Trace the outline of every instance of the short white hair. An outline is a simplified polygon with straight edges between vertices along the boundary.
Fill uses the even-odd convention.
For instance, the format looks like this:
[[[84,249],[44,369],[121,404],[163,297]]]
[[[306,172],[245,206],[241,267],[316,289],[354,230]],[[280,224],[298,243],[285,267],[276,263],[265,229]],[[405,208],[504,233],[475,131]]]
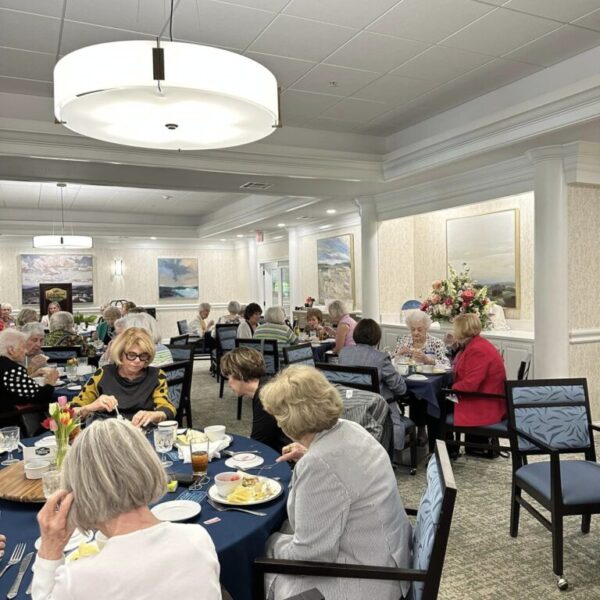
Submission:
[[[285,324],[285,312],[282,307],[278,306],[272,306],[267,309],[265,313],[265,322],[269,323],[273,323],[281,325]]]
[[[0,306],[0,308],[4,309],[8,309],[12,310],[13,307],[12,306],[10,303],[2,303]]]
[[[341,300],[333,300],[328,306],[328,312],[331,317],[336,318],[341,318],[348,313],[346,306]]]
[[[28,338],[25,334],[12,328],[10,329],[6,329],[0,332],[0,356],[8,357],[8,353],[9,349],[14,348],[26,343]]]
[[[405,319],[405,322],[408,327],[416,327],[423,324],[428,331],[431,326],[432,322],[429,314],[425,312],[418,309],[416,309],[408,312]]]
[[[42,324],[38,322],[30,322],[21,327],[20,331],[26,335],[28,339],[34,335],[38,334],[39,335],[45,335],[45,330]]]
[[[143,329],[147,331],[155,344],[161,343],[161,332],[156,319],[147,313],[128,313],[125,317],[124,329],[128,329],[134,327]]]
[[[50,332],[57,330],[63,330],[72,331],[74,326],[74,320],[73,316],[70,312],[64,311],[59,311],[50,316],[49,322],[49,326]]]
[[[211,310],[211,306],[210,303],[206,302],[201,302],[199,305],[199,311],[205,310],[209,311]]]
[[[233,300],[228,303],[228,305],[227,309],[229,313],[234,314],[239,314],[241,309],[241,306],[239,302]]]
[[[69,516],[70,521],[82,531],[94,529],[122,514],[157,501],[166,493],[167,480],[166,473],[156,453],[142,432],[125,420],[107,419],[94,422],[77,437],[63,464],[62,471],[62,488],[74,492],[74,500]]]

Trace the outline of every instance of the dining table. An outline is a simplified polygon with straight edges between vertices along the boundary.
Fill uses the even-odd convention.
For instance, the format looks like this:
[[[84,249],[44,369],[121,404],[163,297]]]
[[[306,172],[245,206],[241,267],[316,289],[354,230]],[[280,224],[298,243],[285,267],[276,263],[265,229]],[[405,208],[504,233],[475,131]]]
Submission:
[[[205,498],[200,501],[201,513],[186,522],[202,524],[213,539],[219,560],[221,572],[221,583],[235,600],[252,600],[253,562],[258,557],[264,555],[266,541],[270,534],[279,529],[285,519],[288,488],[292,473],[288,463],[275,463],[278,453],[262,443],[243,436],[231,435],[232,440],[227,450],[235,452],[253,452],[265,459],[261,469],[257,468],[248,472],[271,478],[277,478],[282,487],[282,493],[277,497],[263,504],[248,507],[267,515],[258,516],[233,510],[222,512],[210,505]],[[25,554],[34,551],[34,544],[39,535],[36,516],[42,505],[38,503],[17,502],[1,499],[8,492],[0,487],[0,531],[7,537],[6,551],[0,563],[0,569],[6,565],[16,545],[23,541],[26,545]],[[230,457],[222,453],[220,458],[213,458],[208,466],[209,481],[200,492],[202,494],[212,486],[215,475],[222,471],[236,471],[225,465],[225,460]],[[18,565],[10,567],[0,579],[0,597],[5,597],[17,575]],[[168,455],[174,464],[168,470],[192,474],[191,464],[183,463],[175,450]],[[25,593],[32,579],[31,566],[26,571],[16,600],[31,600]],[[179,486],[175,492],[168,492],[158,504],[176,499],[189,492],[187,487]],[[31,446],[43,435],[23,440],[24,445]],[[177,559],[173,556],[168,556],[168,562]],[[193,573],[189,584],[193,587]]]

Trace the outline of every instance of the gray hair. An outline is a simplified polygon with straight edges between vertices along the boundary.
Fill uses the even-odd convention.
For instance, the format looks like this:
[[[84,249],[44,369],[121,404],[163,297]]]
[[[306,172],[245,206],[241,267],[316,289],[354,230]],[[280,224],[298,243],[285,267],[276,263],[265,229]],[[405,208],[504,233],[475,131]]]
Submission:
[[[267,309],[265,313],[265,322],[269,323],[273,323],[282,325],[285,324],[285,312],[282,307],[278,306],[272,306]]]
[[[127,317],[122,317],[116,320],[115,319],[114,326],[115,330],[120,333],[120,332],[124,331],[127,327]]]
[[[49,320],[49,326],[50,332],[57,330],[63,330],[72,331],[74,327],[74,319],[72,314],[66,311],[59,311],[51,316]]]
[[[165,494],[167,482],[166,473],[153,449],[142,432],[125,420],[108,419],[96,421],[77,437],[63,464],[61,487],[74,493],[74,500],[69,516],[70,521],[82,531],[94,529],[122,514],[157,501]]]
[[[12,310],[13,307],[12,306],[10,303],[2,303],[0,306],[0,308],[4,309],[8,309]]]
[[[12,328],[13,329],[6,329],[0,332],[0,356],[8,357],[8,353],[9,349],[14,348],[26,343],[28,338],[25,334]]]
[[[22,308],[18,314],[16,321],[17,326],[21,328],[28,323],[38,321],[38,316],[37,312],[33,309],[29,308]]]
[[[234,300],[233,300],[228,303],[228,305],[227,309],[229,313],[234,314],[239,314],[241,309],[240,303]]]
[[[211,306],[210,303],[206,302],[203,302],[199,304],[199,311],[205,310],[209,311],[211,310]]]
[[[405,319],[405,322],[408,327],[416,327],[423,324],[428,331],[431,326],[432,322],[429,314],[425,312],[418,309],[416,309],[408,312]]]
[[[34,335],[38,334],[44,336],[45,332],[43,325],[37,322],[30,322],[21,327],[20,331],[26,335],[28,339]]]
[[[134,327],[143,329],[147,331],[155,344],[161,343],[161,333],[156,319],[147,313],[128,313],[125,318],[125,330]]]
[[[102,314],[105,319],[117,319],[121,317],[121,311],[118,307],[114,306],[108,306],[103,312]]]
[[[341,300],[333,300],[328,306],[328,311],[329,315],[333,318],[341,318],[348,313],[346,306]]]

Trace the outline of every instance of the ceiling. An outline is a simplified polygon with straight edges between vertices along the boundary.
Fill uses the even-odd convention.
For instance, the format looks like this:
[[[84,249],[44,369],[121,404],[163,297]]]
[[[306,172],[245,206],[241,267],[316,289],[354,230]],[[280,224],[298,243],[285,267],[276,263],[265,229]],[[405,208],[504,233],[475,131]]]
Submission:
[[[272,69],[282,87],[282,112],[284,124],[313,129],[383,135],[409,126],[566,59],[600,44],[600,0],[317,0],[174,0],[173,39],[213,45],[244,54]],[[91,44],[128,39],[152,39],[167,32],[169,0],[0,0],[0,87],[2,91],[50,97],[52,93],[52,71],[56,60],[66,53]],[[181,201],[183,215],[188,202],[201,207],[219,200],[214,194],[187,194]],[[119,207],[118,194],[110,202]]]

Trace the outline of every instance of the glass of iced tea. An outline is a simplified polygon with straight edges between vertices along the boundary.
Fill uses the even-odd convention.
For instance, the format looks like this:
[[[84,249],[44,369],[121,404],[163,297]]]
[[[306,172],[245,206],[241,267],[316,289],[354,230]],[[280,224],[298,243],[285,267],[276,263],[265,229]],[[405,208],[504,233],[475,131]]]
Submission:
[[[190,442],[190,448],[193,476],[203,478],[207,473],[209,455],[208,454],[208,440],[204,441],[194,441]]]

